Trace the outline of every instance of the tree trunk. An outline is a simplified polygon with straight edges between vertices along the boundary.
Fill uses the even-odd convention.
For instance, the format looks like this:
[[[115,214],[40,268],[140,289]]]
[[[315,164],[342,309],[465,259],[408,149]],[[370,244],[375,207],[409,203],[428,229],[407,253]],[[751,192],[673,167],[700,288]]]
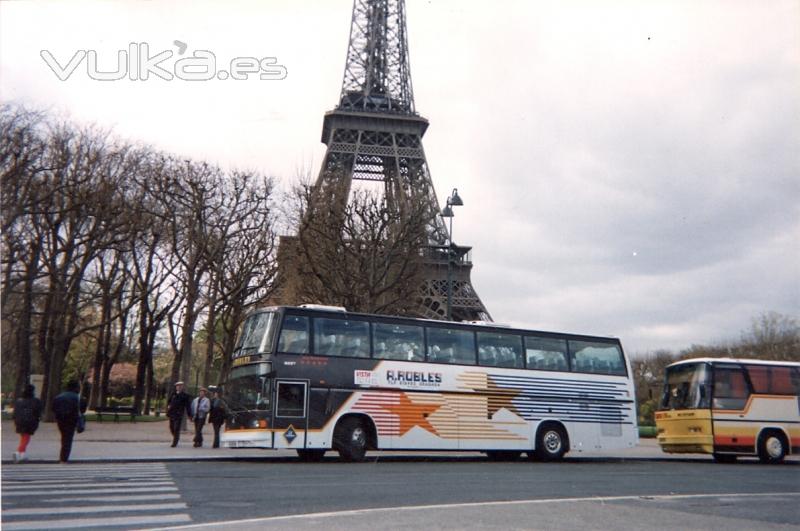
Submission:
[[[31,255],[25,269],[25,278],[23,286],[23,292],[22,311],[16,333],[16,348],[18,359],[15,387],[15,396],[20,397],[25,387],[30,381],[32,351],[31,346],[33,335],[32,317],[34,302],[34,289],[35,275],[39,259],[41,246],[41,237],[38,242],[32,244]],[[38,392],[44,397],[43,390],[39,388]]]
[[[203,378],[203,385],[207,387],[210,383],[211,372],[214,354],[215,338],[216,306],[215,301],[211,300],[209,304],[209,308],[206,329],[206,351]]]

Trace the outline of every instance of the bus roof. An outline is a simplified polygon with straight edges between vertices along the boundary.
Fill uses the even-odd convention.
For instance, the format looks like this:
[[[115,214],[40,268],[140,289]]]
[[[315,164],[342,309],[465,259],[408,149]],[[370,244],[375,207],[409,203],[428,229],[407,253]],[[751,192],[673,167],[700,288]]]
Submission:
[[[728,357],[724,358],[715,358],[704,357],[700,358],[695,358],[677,361],[667,366],[667,368],[684,364],[704,363],[717,364],[721,363],[748,364],[756,364],[774,366],[789,366],[800,367],[800,362],[763,360],[758,359],[736,358],[732,358]]]

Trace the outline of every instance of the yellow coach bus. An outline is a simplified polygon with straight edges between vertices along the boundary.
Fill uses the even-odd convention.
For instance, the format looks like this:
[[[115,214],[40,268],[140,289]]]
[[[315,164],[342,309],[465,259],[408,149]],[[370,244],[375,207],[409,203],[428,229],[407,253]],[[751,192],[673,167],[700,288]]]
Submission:
[[[757,456],[763,463],[780,463],[788,453],[800,453],[800,363],[723,358],[719,359],[699,358],[677,362],[666,368],[664,391],[659,410],[656,414],[657,437],[662,450],[669,453],[709,453],[719,462],[734,462],[738,456]]]

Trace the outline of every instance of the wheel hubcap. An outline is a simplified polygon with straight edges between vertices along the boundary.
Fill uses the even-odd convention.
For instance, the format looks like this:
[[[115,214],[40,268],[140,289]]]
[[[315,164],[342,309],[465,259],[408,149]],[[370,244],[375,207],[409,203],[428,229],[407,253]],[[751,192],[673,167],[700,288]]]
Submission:
[[[544,444],[547,451],[551,453],[555,453],[559,451],[561,447],[561,440],[560,436],[557,432],[551,431],[545,434],[544,439]]]
[[[766,442],[765,446],[768,454],[772,458],[776,458],[780,457],[783,449],[782,446],[782,442],[776,437],[769,437]]]
[[[364,446],[366,438],[365,437],[365,433],[363,429],[359,427],[354,429],[352,433],[352,439],[351,437],[352,442],[359,446]]]

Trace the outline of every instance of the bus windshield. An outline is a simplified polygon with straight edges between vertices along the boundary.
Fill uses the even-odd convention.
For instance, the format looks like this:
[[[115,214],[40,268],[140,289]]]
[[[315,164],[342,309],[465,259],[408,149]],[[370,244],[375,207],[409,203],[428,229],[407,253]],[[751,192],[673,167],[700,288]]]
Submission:
[[[258,363],[256,364],[244,365],[232,368],[226,387],[227,400],[233,410],[270,410],[270,394],[271,388],[269,374],[271,367],[271,363]]]
[[[233,359],[263,353],[268,353],[271,349],[271,344],[277,323],[276,314],[273,312],[261,312],[252,315],[247,318],[243,324],[239,339],[233,354]]]
[[[698,364],[684,364],[667,368],[665,386],[661,406],[661,410],[674,409],[700,409],[709,407],[710,375],[711,371],[705,363]]]

